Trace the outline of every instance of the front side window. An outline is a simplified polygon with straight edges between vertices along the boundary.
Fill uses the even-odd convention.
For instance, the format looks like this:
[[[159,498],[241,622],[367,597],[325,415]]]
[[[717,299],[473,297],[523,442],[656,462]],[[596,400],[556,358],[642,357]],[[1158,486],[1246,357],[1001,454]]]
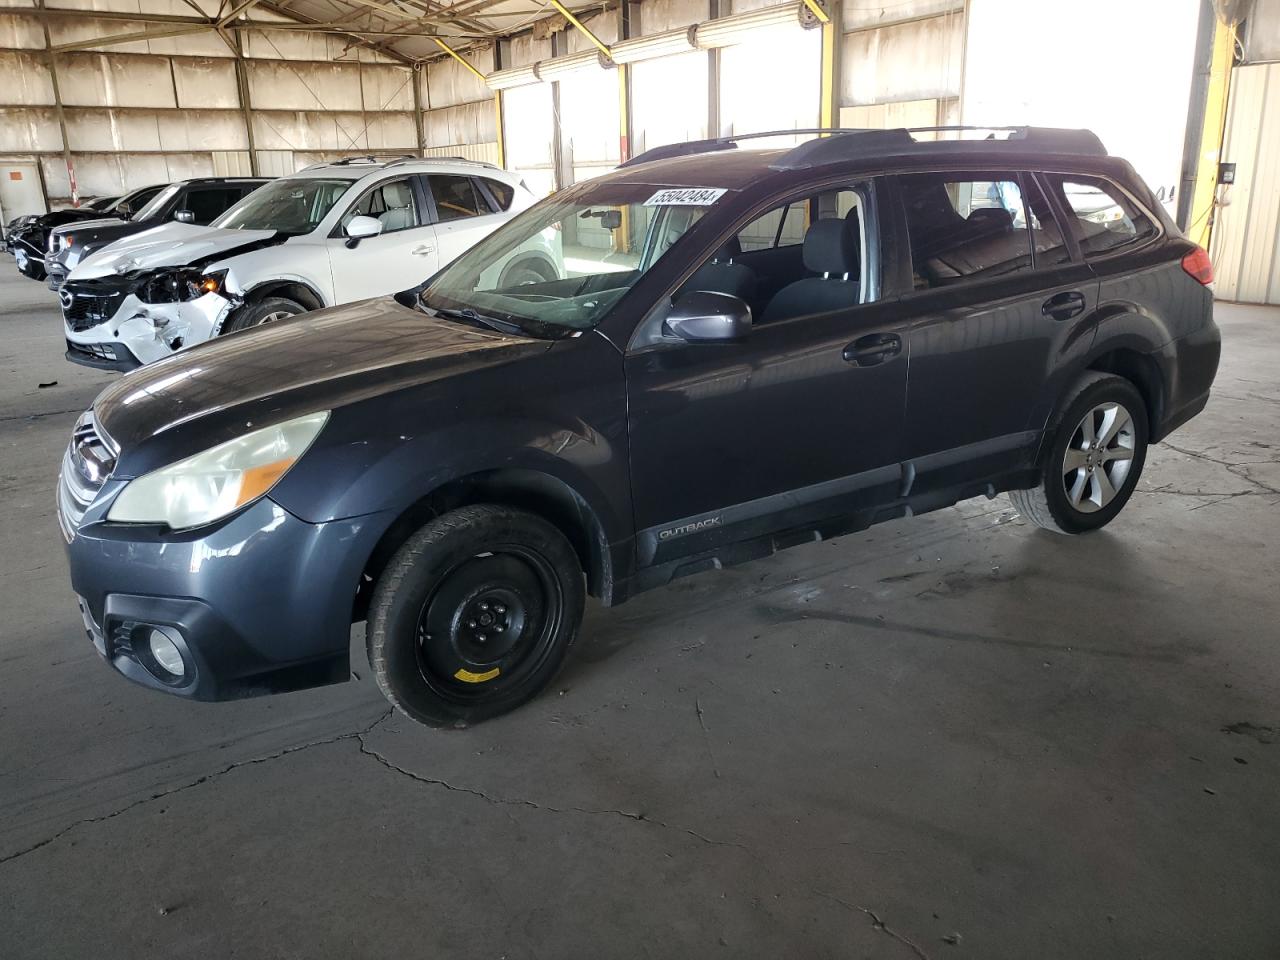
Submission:
[[[344,233],[348,224],[357,216],[373,217],[383,224],[383,234],[419,226],[419,220],[414,192],[409,178],[401,178],[379,184],[364,194],[344,215],[338,229]]]
[[[572,329],[593,328],[644,274],[660,263],[716,202],[729,202],[731,194],[712,188],[698,190],[666,189],[652,184],[590,183],[548,198],[492,233],[442,271],[420,296],[423,306],[432,310],[467,311],[534,328],[540,324]],[[530,263],[538,266],[533,272],[552,279],[530,283]]]
[[[1115,185],[1101,178],[1073,175],[1050,174],[1046,177],[1051,191],[1056,192],[1069,213],[1068,226],[1075,235],[1085,257],[1095,256],[1154,237],[1158,231],[1155,224]]]
[[[470,177],[432,174],[428,178],[435,201],[438,221],[442,222],[478,216],[489,213],[488,205],[480,195]]]
[[[868,300],[870,288],[862,283],[867,249],[865,204],[868,194],[864,185],[850,185],[791,199],[753,217],[711,255],[677,291],[676,299],[690,291],[706,291],[733,295],[747,304],[756,324],[838,309]]]
[[[214,227],[230,229],[256,229],[273,230],[290,235],[303,235],[312,232],[351,188],[353,181],[348,179],[291,178],[272,181],[254,191],[212,223]]]
[[[905,213],[916,289],[935,288],[969,280],[997,278],[1032,269],[1031,241],[1027,214],[1017,174],[967,174],[927,173],[898,176]]]

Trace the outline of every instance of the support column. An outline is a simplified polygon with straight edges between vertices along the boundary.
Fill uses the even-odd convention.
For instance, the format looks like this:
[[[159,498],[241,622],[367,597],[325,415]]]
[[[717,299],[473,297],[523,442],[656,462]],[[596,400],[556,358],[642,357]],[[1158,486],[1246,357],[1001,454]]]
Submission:
[[[720,48],[713,48],[707,52],[708,59],[707,122],[706,138],[718,138],[721,134],[720,87]],[[709,19],[716,19],[731,13],[731,0],[709,0]]]
[[[79,193],[69,143],[68,131],[66,123],[56,64],[56,57],[51,40],[47,17],[44,13],[45,4],[43,0],[38,0],[44,37],[47,65],[50,75],[52,91],[54,96],[56,113],[62,144],[62,153],[68,176],[70,197],[73,206],[79,206]],[[46,205],[48,205],[48,192],[46,187]]]
[[[497,149],[497,165],[505,170],[506,162],[503,90],[494,90],[494,101]],[[493,67],[494,71],[502,69],[502,41],[495,38],[493,50]]]
[[[425,140],[421,83],[425,81],[425,72],[421,63],[415,63],[412,68],[412,79],[416,138],[417,148],[419,158],[425,157]]]
[[[631,104],[631,73],[629,64],[618,64],[616,68],[618,76],[619,116],[619,162],[626,162],[631,156],[632,123]],[[627,40],[633,36],[633,19],[635,11],[631,0],[621,0],[620,11],[620,40]]]
[[[238,95],[249,154],[250,172],[252,176],[260,176],[260,167],[255,142],[247,70],[243,53],[243,40],[239,32],[234,32],[233,37],[235,56],[234,60]]]

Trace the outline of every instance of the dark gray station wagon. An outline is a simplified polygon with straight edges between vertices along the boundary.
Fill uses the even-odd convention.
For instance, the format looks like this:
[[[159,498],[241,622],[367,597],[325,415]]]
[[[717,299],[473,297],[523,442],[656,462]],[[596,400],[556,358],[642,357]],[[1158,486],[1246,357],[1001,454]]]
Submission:
[[[1205,407],[1220,356],[1206,253],[1184,239],[1135,172],[1085,131],[1014,129],[1005,139],[939,140],[936,131],[825,131],[795,148],[747,149],[731,138],[661,148],[537,204],[412,291],[305,315],[202,344],[123,377],[79,421],[62,467],[58,509],[86,629],[106,662],[134,681],[188,698],[217,699],[346,679],[351,623],[365,619],[368,653],[381,690],[408,715],[435,726],[471,723],[512,709],[546,686],[575,642],[586,593],[609,605],[679,577],[1001,490],[1037,525],[1068,533],[1088,532],[1113,520],[1137,485],[1147,448]],[[560,279],[504,282],[499,265],[524,248],[544,250],[554,244]]]

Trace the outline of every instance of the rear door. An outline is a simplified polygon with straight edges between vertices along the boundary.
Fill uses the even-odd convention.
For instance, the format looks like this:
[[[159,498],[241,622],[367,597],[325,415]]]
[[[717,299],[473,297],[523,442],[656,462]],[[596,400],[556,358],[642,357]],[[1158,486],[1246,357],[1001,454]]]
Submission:
[[[433,214],[441,267],[448,264],[503,223],[508,218],[496,209],[488,194],[473,177],[453,174],[430,174],[422,178],[426,183],[433,207]]]
[[[237,184],[222,184],[218,185],[194,186],[189,188],[177,209],[190,211],[193,217],[191,222],[198,225],[208,225],[246,195],[244,187]]]
[[[986,169],[903,174],[893,179],[898,192],[898,226],[911,260],[899,306],[910,325],[911,366],[902,457],[913,474],[913,495],[960,484],[973,485],[1030,464],[1056,395],[1052,386],[1072,358],[1086,352],[1093,333],[1090,319],[1098,300],[1098,283],[1080,260],[1033,176],[1026,171]]]
[[[435,230],[425,218],[426,203],[416,176],[408,175],[382,180],[363,191],[349,207],[326,242],[329,249],[337,303],[344,303],[371,297],[387,295],[416,286],[435,272],[439,262]],[[357,216],[373,217],[383,224],[382,234],[353,241],[346,236],[346,226]]]

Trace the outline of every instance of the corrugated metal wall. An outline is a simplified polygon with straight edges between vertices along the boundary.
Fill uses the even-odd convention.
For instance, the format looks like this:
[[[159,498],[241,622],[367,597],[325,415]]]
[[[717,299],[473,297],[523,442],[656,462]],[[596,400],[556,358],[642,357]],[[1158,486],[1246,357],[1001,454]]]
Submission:
[[[1242,302],[1280,304],[1280,63],[1235,67],[1232,78],[1226,135],[1222,152],[1222,161],[1237,164],[1235,184],[1219,188],[1219,202],[1210,245],[1215,267],[1216,294],[1223,299]]]
[[[248,174],[250,141],[240,97],[233,51],[215,32],[207,32],[58,53],[56,63],[69,145],[81,196],[116,194],[146,184],[199,175]],[[412,68],[333,36],[268,29],[242,34],[253,139],[261,174],[279,175],[318,160],[368,152],[417,153]],[[18,12],[0,15],[0,156],[37,159],[51,203],[64,203],[71,196],[42,26],[34,15]],[[85,10],[83,16],[52,16],[48,22],[52,46],[138,31],[139,24],[94,17],[94,9],[122,9],[116,0],[49,0],[49,8]],[[190,15],[193,11],[184,0],[145,0],[142,9],[151,14]],[[211,15],[218,7],[212,0],[190,0]],[[9,7],[33,7],[32,0],[10,0]],[[255,20],[283,19],[257,9]]]

